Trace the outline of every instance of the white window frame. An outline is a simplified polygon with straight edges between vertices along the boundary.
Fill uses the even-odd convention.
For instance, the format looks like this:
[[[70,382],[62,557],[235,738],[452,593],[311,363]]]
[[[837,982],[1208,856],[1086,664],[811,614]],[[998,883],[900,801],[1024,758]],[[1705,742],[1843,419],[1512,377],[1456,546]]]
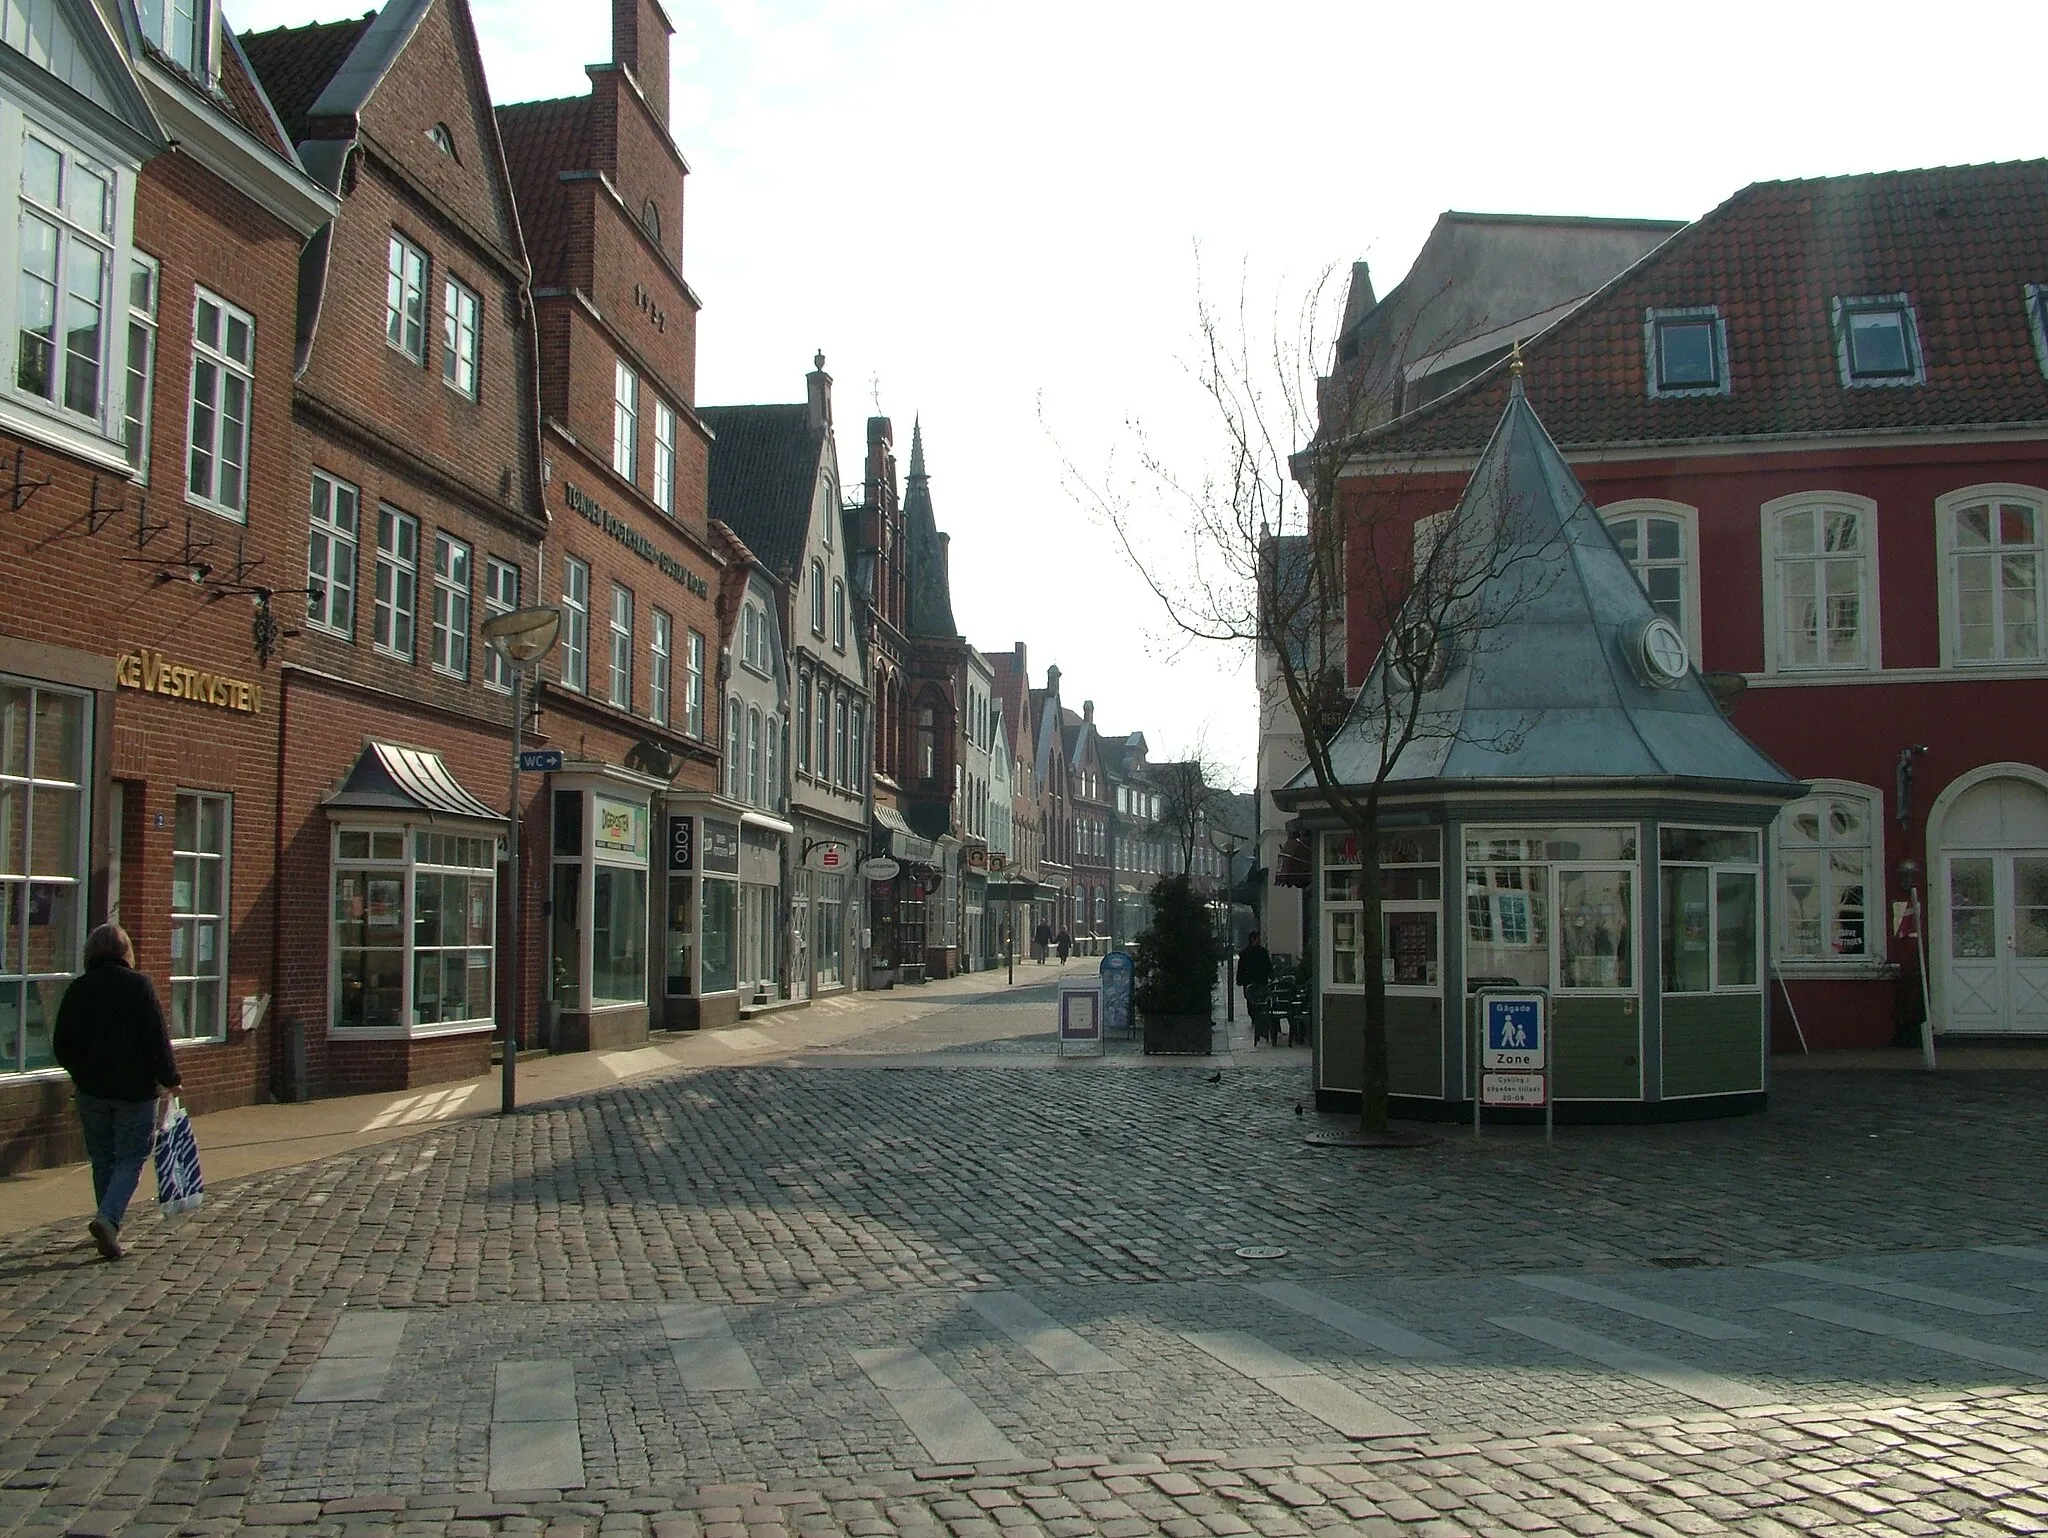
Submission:
[[[250,463],[253,434],[255,321],[252,315],[204,288],[195,290],[186,501],[238,522],[248,522]],[[216,342],[204,341],[200,326],[209,307],[216,311]],[[246,356],[237,358],[231,344],[238,322],[246,337]],[[227,409],[235,384],[240,384],[241,409],[238,421]],[[204,461],[210,486],[203,491],[195,482]],[[211,388],[202,385],[202,377],[210,369]],[[229,467],[234,471],[234,486],[227,486]]]
[[[378,508],[378,533],[373,624],[373,650],[411,663],[415,659],[417,642],[419,522],[415,517],[385,503]],[[405,535],[410,532],[411,554],[405,554]]]
[[[1916,308],[1907,293],[1834,297],[1831,313],[1840,379],[1844,388],[1877,388],[1897,386],[1916,386],[1925,383],[1924,355],[1920,343]],[[1852,348],[1852,316],[1861,313],[1881,313],[1896,312],[1901,318],[1902,340],[1908,367],[1900,374],[1859,374],[1855,371]]]
[[[482,612],[486,619],[515,610],[519,605],[523,578],[519,564],[494,556],[486,556]],[[510,693],[513,681],[511,660],[497,647],[487,645],[483,648],[486,662],[483,680],[485,687],[496,691]]]
[[[1882,620],[1880,605],[1877,502],[1867,497],[1833,490],[1816,490],[1785,496],[1762,504],[1760,521],[1764,623],[1764,661],[1766,674],[1814,675],[1875,673],[1882,670]],[[1792,664],[1785,661],[1784,622],[1778,550],[1778,527],[1784,515],[1811,510],[1847,510],[1857,513],[1865,536],[1861,541],[1862,587],[1861,624],[1864,641],[1862,660],[1844,663]]]
[[[1636,497],[1598,508],[1599,516],[1610,528],[1617,520],[1662,517],[1679,523],[1683,545],[1681,590],[1683,607],[1681,632],[1696,664],[1702,655],[1701,636],[1700,567],[1698,537],[1698,510],[1691,505],[1664,499]],[[1643,566],[1671,564],[1665,561],[1651,562],[1638,524],[1638,558],[1630,564],[1641,582]]]
[[[183,816],[173,816],[173,875],[169,921],[172,933],[166,1019],[174,1043],[217,1041],[225,1038],[230,977],[228,954],[232,934],[231,895],[233,812],[231,794],[177,790],[178,812],[188,800],[193,806],[195,827],[203,827],[208,806],[217,813],[219,848],[183,847]],[[207,864],[217,868],[217,909],[207,910],[191,905],[191,894],[197,891],[199,868]],[[213,982],[216,996],[209,1020],[194,1013],[191,1001],[202,983]],[[214,929],[214,954],[210,959],[211,970],[197,970],[198,936],[209,925]],[[193,862],[193,881],[186,906],[179,906],[177,874],[187,860]],[[192,1028],[179,1031],[181,1016]]]
[[[737,695],[728,697],[726,708],[725,737],[726,761],[725,784],[727,799],[737,802],[743,799],[743,706]]]
[[[356,569],[361,537],[361,497],[357,486],[316,467],[310,477],[308,560],[308,628],[352,642],[356,607]],[[346,503],[345,515],[339,510]]]
[[[657,607],[651,610],[650,639],[650,720],[667,727],[670,721],[673,638],[673,621],[669,614]]]
[[[812,746],[810,740],[812,723],[813,674],[808,666],[798,668],[798,674],[792,734],[796,772],[807,775],[811,772]]]
[[[826,633],[825,567],[823,561],[814,557],[810,564],[811,589],[810,594],[810,624],[813,635],[822,638]]]
[[[14,190],[17,215],[8,234],[15,244],[11,266],[17,318],[9,334],[13,356],[8,377],[14,395],[67,422],[88,422],[105,435],[111,425],[113,394],[109,381],[125,375],[125,326],[116,328],[112,314],[116,274],[124,274],[122,178],[98,153],[80,148],[74,140],[30,120],[10,142],[14,152]],[[36,278],[50,287],[50,394],[25,389],[19,377],[23,330],[19,305],[25,288],[20,224],[29,216],[53,230],[51,275]],[[67,312],[75,296],[69,287],[70,251],[81,242],[100,256],[100,287],[88,300],[97,313],[98,351],[89,359],[75,358],[65,339],[72,330]],[[24,189],[27,140],[32,138],[59,160],[56,205],[31,200]],[[80,223],[69,206],[69,186],[79,164],[104,186],[100,229]],[[79,411],[65,402],[74,361],[96,371],[93,411]]]
[[[630,588],[615,582],[612,589],[609,617],[609,655],[607,701],[616,708],[630,712],[632,706],[632,666],[635,596]]]
[[[1757,994],[1763,992],[1767,977],[1769,884],[1761,860],[1766,857],[1765,834],[1757,828],[1686,822],[1669,822],[1658,825],[1659,851],[1658,865],[1660,932],[1656,938],[1657,987],[1666,999]],[[1662,928],[1670,922],[1670,915],[1661,911],[1665,894],[1664,872],[1668,870],[1705,871],[1708,883],[1707,959],[1710,983],[1706,989],[1674,992],[1665,986]],[[1722,980],[1719,940],[1720,907],[1719,876],[1745,874],[1755,882],[1756,918],[1755,953],[1752,966],[1753,981],[1728,983]],[[1664,857],[1661,845],[1664,832],[1696,832],[1745,836],[1757,841],[1759,862]]]
[[[1824,778],[1808,782],[1808,795],[1781,808],[1771,830],[1768,849],[1771,908],[1769,939],[1771,963],[1784,974],[1806,976],[1867,976],[1886,966],[1888,945],[1883,791],[1854,781]],[[1820,843],[1817,847],[1822,851],[1823,881],[1829,880],[1825,853],[1832,848],[1860,848],[1864,854],[1864,949],[1860,955],[1845,955],[1830,948],[1820,955],[1796,954],[1789,949],[1789,927],[1792,911],[1788,893],[1784,856],[1789,846],[1782,830],[1795,811],[1815,801],[1852,800],[1862,802],[1865,840],[1861,845]],[[1833,925],[1834,907],[1829,884],[1822,901],[1823,925]]]
[[[138,0],[136,7],[137,25],[145,41],[198,81],[211,82],[214,78],[213,17],[215,8],[211,0]]]
[[[427,287],[432,268],[425,250],[394,229],[389,232],[387,251],[386,344],[416,364],[424,364],[427,326]]]
[[[436,531],[434,577],[434,600],[429,662],[433,670],[459,679],[468,679],[470,650],[469,635],[473,557],[470,545],[441,530]]]
[[[137,483],[146,486],[149,481],[154,395],[154,368],[157,355],[158,321],[162,268],[155,258],[136,250],[130,254],[127,314],[128,323],[123,406],[123,438]]]
[[[750,805],[763,806],[763,758],[762,745],[763,717],[758,707],[749,706],[746,713],[746,800]]]
[[[702,633],[690,629],[686,641],[686,669],[685,728],[688,735],[700,741],[705,739],[706,641]]]
[[[654,454],[652,492],[654,503],[665,513],[674,514],[674,502],[676,452],[675,443],[676,413],[663,398],[656,394],[654,405]]]
[[[846,592],[843,579],[835,577],[832,584],[833,610],[833,643],[835,650],[843,653],[846,649],[847,639]]]
[[[1731,394],[1732,386],[1726,322],[1716,305],[1684,307],[1650,307],[1645,310],[1644,334],[1645,350],[1645,376],[1648,396],[1652,399],[1723,395]],[[1716,377],[1710,383],[1664,384],[1662,377],[1661,333],[1665,326],[1702,324],[1710,325],[1715,353]]]
[[[497,831],[476,825],[415,823],[369,818],[339,823],[331,830],[328,923],[329,982],[328,1037],[335,1040],[402,1040],[477,1033],[492,1029],[498,973],[496,946],[500,885],[496,859]],[[338,882],[343,871],[363,871],[400,882],[401,984],[396,1025],[345,1025],[340,1022],[343,947],[335,928],[340,920]],[[464,944],[421,947],[416,942],[417,880],[422,873],[459,876],[488,883],[492,908],[486,931],[494,940],[487,946],[472,946]],[[472,1013],[459,1020],[415,1024],[418,960],[422,949],[443,955],[488,950],[491,960],[487,969],[480,1014]],[[428,858],[419,855],[420,839],[446,838],[453,847],[473,846],[475,864],[440,863],[430,841]],[[399,855],[343,854],[343,840],[365,834],[374,850],[378,839],[388,840],[395,834],[399,840]]]
[[[562,571],[561,681],[564,687],[580,693],[588,693],[589,596],[590,566],[572,555],[564,555]]]
[[[445,386],[474,401],[479,395],[480,365],[481,299],[479,293],[452,275],[444,277],[444,301],[442,375]]]
[[[2041,584],[2048,581],[2048,488],[2015,483],[1984,483],[1943,494],[1935,499],[1942,657],[1943,667],[1972,672],[2048,667],[2048,593]],[[2032,657],[1965,659],[1962,654],[1961,605],[1957,568],[1963,553],[1956,544],[1955,524],[1958,513],[1975,505],[2004,502],[2028,505],[2034,515],[2036,539],[2033,552],[2036,558],[2036,625],[2041,649]],[[2000,651],[2003,647],[2003,626],[1994,621],[1994,632]],[[1988,546],[1971,554],[1993,554],[2007,547]]]
[[[638,375],[623,359],[615,359],[613,469],[624,479],[637,485],[637,462],[640,383]]]

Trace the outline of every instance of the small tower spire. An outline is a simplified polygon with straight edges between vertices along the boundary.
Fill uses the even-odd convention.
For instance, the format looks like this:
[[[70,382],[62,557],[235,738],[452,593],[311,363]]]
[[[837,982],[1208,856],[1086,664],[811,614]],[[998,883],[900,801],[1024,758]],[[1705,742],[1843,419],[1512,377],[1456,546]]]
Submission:
[[[1511,395],[1520,395],[1524,394],[1523,378],[1525,367],[1521,352],[1519,338],[1513,338],[1511,342],[1511,359],[1509,371],[1511,379]]]
[[[913,425],[913,436],[908,478],[914,481],[926,480],[921,437],[921,417],[914,416]]]

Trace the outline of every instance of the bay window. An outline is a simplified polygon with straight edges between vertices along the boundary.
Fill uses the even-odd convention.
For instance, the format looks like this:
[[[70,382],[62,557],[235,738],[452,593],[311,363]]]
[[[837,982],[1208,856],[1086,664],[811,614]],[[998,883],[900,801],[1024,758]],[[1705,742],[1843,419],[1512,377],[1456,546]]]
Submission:
[[[552,898],[552,998],[568,1010],[594,1009],[644,1003],[648,995],[648,952],[649,810],[645,801],[621,799],[594,789],[560,788],[554,794]]]
[[[1667,995],[1759,990],[1761,985],[1759,836],[1755,831],[1665,826],[1659,830],[1660,851],[1662,988]]]
[[[1638,834],[1634,826],[1471,828],[1464,835],[1466,979],[1493,977],[1564,992],[1632,992],[1635,988],[1635,893]]]
[[[333,953],[335,957],[333,1027],[337,1034],[355,1031],[400,1035],[429,1035],[488,1029],[492,1024],[496,880],[496,834],[450,832],[446,825],[342,825],[334,831]]]

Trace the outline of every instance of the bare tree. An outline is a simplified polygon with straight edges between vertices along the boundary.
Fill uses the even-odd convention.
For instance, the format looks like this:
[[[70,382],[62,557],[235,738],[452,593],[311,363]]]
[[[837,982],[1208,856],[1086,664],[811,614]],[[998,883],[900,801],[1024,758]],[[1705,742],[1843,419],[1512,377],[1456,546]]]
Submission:
[[[1510,515],[1507,496],[1469,497],[1464,517],[1448,517],[1448,498],[1417,521],[1417,466],[1374,453],[1374,431],[1402,411],[1403,365],[1415,326],[1348,339],[1341,356],[1330,345],[1333,272],[1324,272],[1292,320],[1274,324],[1269,343],[1256,342],[1241,290],[1234,314],[1199,299],[1195,376],[1223,451],[1213,472],[1193,478],[1137,430],[1136,476],[1092,481],[1067,466],[1073,493],[1110,523],[1127,557],[1185,637],[1265,651],[1274,703],[1291,714],[1318,799],[1355,836],[1362,866],[1362,961],[1365,1007],[1360,1134],[1387,1139],[1389,1085],[1379,822],[1380,804],[1403,756],[1420,743],[1460,735],[1459,716],[1437,689],[1448,669],[1481,667],[1489,636],[1543,579],[1544,566]],[[1346,655],[1353,633],[1379,653],[1360,685],[1350,686]],[[1345,470],[1368,459],[1374,476],[1370,495],[1355,495],[1345,484]],[[1317,364],[1328,356],[1333,372],[1319,378]]]
[[[1210,751],[1206,732],[1200,732],[1180,758],[1150,761],[1146,767],[1147,782],[1159,799],[1158,814],[1145,831],[1168,842],[1178,853],[1178,869],[1181,874],[1194,873],[1196,852],[1209,846],[1210,833],[1234,786],[1234,776],[1218,762]]]

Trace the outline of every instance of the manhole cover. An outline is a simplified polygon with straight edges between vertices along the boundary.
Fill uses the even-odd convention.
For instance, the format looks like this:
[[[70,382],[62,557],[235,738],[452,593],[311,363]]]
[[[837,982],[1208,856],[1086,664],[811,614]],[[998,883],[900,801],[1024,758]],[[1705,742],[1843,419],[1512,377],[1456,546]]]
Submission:
[[[1288,1255],[1289,1251],[1281,1246],[1240,1246],[1233,1251],[1237,1257],[1250,1260],[1268,1260],[1282,1258]]]
[[[1676,1256],[1650,1257],[1650,1264],[1656,1267],[1668,1269],[1701,1268],[1708,1266],[1709,1262],[1702,1257],[1686,1255]]]

